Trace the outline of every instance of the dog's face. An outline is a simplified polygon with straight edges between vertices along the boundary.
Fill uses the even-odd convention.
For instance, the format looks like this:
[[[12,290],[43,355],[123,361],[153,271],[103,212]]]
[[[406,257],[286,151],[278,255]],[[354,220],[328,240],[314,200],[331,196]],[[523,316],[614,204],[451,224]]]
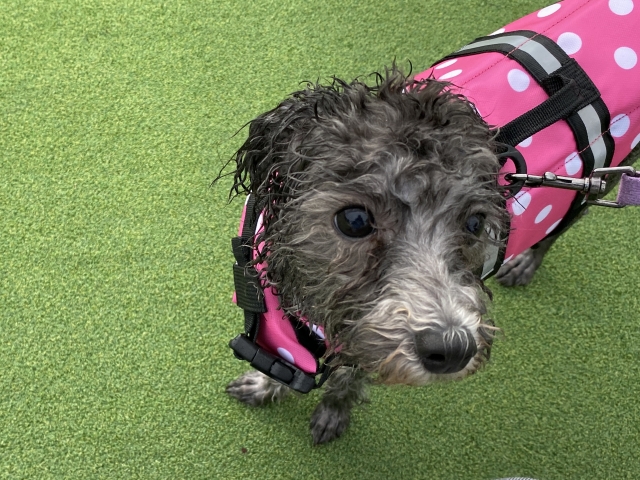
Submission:
[[[366,371],[377,373],[381,382],[420,385],[439,378],[458,378],[478,369],[489,347],[490,329],[485,320],[486,296],[476,274],[484,262],[486,249],[493,241],[486,231],[504,232],[506,212],[496,179],[500,165],[494,153],[491,131],[468,102],[448,92],[445,84],[433,81],[415,84],[393,71],[373,89],[357,82],[348,85],[338,81],[329,87],[310,86],[251,123],[249,137],[238,153],[235,188],[253,192],[264,215],[264,231],[258,240],[266,243],[261,259],[267,260],[267,280],[279,292],[284,308],[292,314],[304,315],[312,322],[323,326],[334,347],[340,346],[340,359],[347,364],[357,364]]]

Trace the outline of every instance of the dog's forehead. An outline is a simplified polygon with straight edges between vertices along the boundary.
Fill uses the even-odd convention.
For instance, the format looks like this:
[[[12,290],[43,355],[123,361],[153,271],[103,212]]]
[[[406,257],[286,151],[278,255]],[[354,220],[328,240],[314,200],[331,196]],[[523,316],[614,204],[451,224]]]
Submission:
[[[437,125],[432,122],[398,115],[389,105],[378,105],[380,111],[368,111],[368,115],[330,117],[318,122],[311,132],[301,136],[294,152],[304,151],[306,172],[300,174],[305,186],[314,185],[314,190],[321,189],[329,190],[334,198],[342,197],[343,203],[360,203],[374,210],[415,211],[441,210],[445,206],[454,210],[458,209],[456,199],[465,204],[465,191],[487,189],[488,178],[495,178],[499,165],[490,144],[488,135],[468,134],[469,129],[458,122]]]
[[[463,172],[454,170],[433,159],[426,160],[404,152],[382,151],[377,154],[364,156],[357,160],[340,160],[341,155],[337,155],[327,162],[318,162],[314,166],[306,184],[313,180],[317,191],[332,192],[332,198],[343,197],[343,202],[354,204],[361,203],[373,209],[422,211],[433,209],[440,210],[444,205],[451,209],[466,208],[465,198],[470,197],[469,193],[486,189],[486,183],[469,171]]]
[[[432,206],[454,203],[460,203],[467,193],[483,188],[482,181],[473,181],[473,176],[464,176],[461,172],[452,170],[432,160],[421,159],[411,155],[386,153],[366,174],[352,177],[357,191],[366,196],[373,196],[390,205],[396,204],[402,208],[408,207],[413,210],[419,207]]]
[[[389,166],[384,173],[389,180],[387,184],[388,194],[394,197],[407,206],[414,206],[437,197],[443,197],[456,185],[456,179],[454,175],[447,174],[440,169],[428,164],[407,159],[402,159]]]

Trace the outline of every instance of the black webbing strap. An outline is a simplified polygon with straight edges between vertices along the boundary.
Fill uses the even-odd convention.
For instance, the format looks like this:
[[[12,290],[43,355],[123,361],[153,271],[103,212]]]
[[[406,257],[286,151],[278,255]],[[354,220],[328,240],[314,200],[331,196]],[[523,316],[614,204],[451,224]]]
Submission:
[[[501,127],[496,138],[497,142],[514,146],[534,134],[560,120],[565,120],[572,130],[584,166],[582,176],[589,176],[594,168],[609,167],[614,153],[614,143],[609,131],[610,115],[598,89],[578,63],[550,38],[532,31],[521,30],[478,38],[468,45],[435,63],[459,57],[490,52],[498,52],[518,62],[537,82],[549,96],[546,101]],[[567,214],[551,235],[560,233],[584,210],[585,204],[583,195],[576,195]],[[503,256],[501,253],[492,269],[485,265],[485,278],[494,274],[502,264]]]
[[[540,84],[549,96],[547,100],[500,128],[496,141],[515,146],[533,134],[561,120],[565,120],[601,97],[597,88],[574,59],[569,59],[569,61],[559,69],[542,79]]]
[[[245,333],[249,339],[253,340],[257,337],[259,326],[259,314],[266,311],[258,273],[254,267],[249,264],[252,252],[252,245],[257,219],[254,197],[250,195],[246,203],[244,224],[241,236],[232,238],[232,249],[236,262],[233,266],[234,283],[236,294],[236,304],[244,310],[245,324]]]
[[[321,375],[320,379],[316,383],[313,388],[320,388],[334,371],[339,367],[335,366],[329,366],[330,362],[335,358],[335,355],[329,355],[324,361],[320,371]],[[350,366],[354,368],[357,368],[357,366]]]
[[[563,115],[574,135],[584,166],[583,175],[588,176],[594,168],[608,167],[613,157],[614,149],[614,141],[609,132],[610,114],[596,87],[581,67],[572,59],[550,38],[532,31],[521,30],[479,38],[457,51],[438,61],[434,65],[443,61],[464,56],[492,52],[501,53],[517,62],[530,73],[533,77],[551,97],[557,95],[555,100],[547,99],[536,113],[529,112],[523,115],[523,120],[516,119],[501,128],[506,132],[498,135],[498,141],[514,145],[551,124],[539,117],[537,122],[535,116],[544,109],[551,117]],[[557,94],[572,81],[577,85],[574,96],[570,87],[560,95]]]

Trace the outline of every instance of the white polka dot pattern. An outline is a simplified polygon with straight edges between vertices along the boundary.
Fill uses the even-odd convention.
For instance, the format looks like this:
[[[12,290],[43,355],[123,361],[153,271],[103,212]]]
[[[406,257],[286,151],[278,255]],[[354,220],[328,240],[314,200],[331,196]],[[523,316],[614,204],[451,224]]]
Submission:
[[[635,67],[637,63],[637,56],[636,52],[632,49],[628,47],[623,46],[615,50],[614,54],[614,58],[617,65],[625,70],[629,70]]]
[[[548,235],[550,233],[557,228],[561,221],[561,219],[555,222],[547,229],[545,233]]]
[[[546,17],[553,14],[558,11],[561,7],[562,6],[558,3],[551,5],[544,8],[539,11],[538,10],[537,16],[541,18]]]
[[[582,161],[580,157],[577,152],[574,152],[565,159],[565,168],[567,175],[572,176],[576,174],[581,170],[582,166]]]
[[[282,358],[292,364],[295,364],[295,360],[292,354],[286,349],[282,347],[277,347],[277,351],[281,358]]]
[[[519,147],[523,147],[524,148],[529,147],[532,143],[533,138],[530,136],[518,144]]]
[[[568,55],[572,55],[576,53],[581,49],[582,45],[582,41],[580,37],[576,34],[572,32],[566,32],[561,34],[558,38],[557,43]]]
[[[528,74],[521,70],[517,69],[511,69],[508,74],[508,82],[512,89],[517,92],[523,92],[529,87],[530,83],[530,78]]]
[[[452,65],[457,62],[457,59],[451,59],[441,63],[435,67],[436,71],[438,69],[442,69]]]
[[[443,80],[452,78],[457,76],[462,73],[462,70],[461,69],[457,69],[446,73],[439,77],[440,80]]]
[[[552,209],[552,205],[548,205],[545,207],[539,212],[534,221],[535,225],[540,223],[548,216]]]
[[[609,7],[612,12],[617,15],[623,16],[627,15],[633,11],[634,5],[633,0],[609,0]]]
[[[613,137],[622,137],[628,130],[630,126],[630,121],[629,117],[625,114],[620,114],[613,118],[612,122],[611,120],[610,132]]]
[[[528,192],[522,192],[522,191],[515,195],[512,205],[512,210],[515,216],[521,215],[525,212],[531,201],[531,194]]]
[[[633,149],[634,148],[639,144],[640,144],[640,135],[639,133],[633,140],[631,144],[631,148]]]

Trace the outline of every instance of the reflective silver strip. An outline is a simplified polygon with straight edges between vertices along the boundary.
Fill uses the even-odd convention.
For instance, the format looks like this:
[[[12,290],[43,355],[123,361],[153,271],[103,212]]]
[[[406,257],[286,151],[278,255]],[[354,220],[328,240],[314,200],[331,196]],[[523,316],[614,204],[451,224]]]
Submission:
[[[481,279],[485,279],[487,277],[492,273],[497,262],[500,250],[499,246],[495,244],[490,244],[487,248],[485,256],[485,260],[482,271],[481,275]],[[490,228],[487,232],[490,238],[494,240],[497,238],[495,234]]]
[[[529,38],[524,36],[518,35],[511,35],[509,36],[497,37],[472,43],[461,48],[458,52],[464,51],[468,49],[490,45],[502,44],[506,43],[511,45],[517,48],[525,42],[530,40]]]
[[[508,44],[527,53],[549,74],[560,68],[561,64],[543,45],[527,37],[516,35],[512,35],[484,40],[470,44],[460,49],[459,52],[478,47],[501,44]]]
[[[519,35],[509,35],[505,36],[492,38],[469,44],[458,51],[463,51],[477,47],[479,47],[502,44],[508,44],[527,53],[549,74],[560,68],[561,64],[543,45],[527,37]],[[577,112],[584,125],[587,132],[588,142],[594,157],[594,168],[600,168],[604,167],[607,156],[607,148],[602,135],[600,119],[595,109],[591,104]]]
[[[594,168],[600,168],[604,167],[607,155],[606,145],[602,136],[601,125],[600,119],[595,109],[592,105],[589,105],[578,111],[578,114],[584,124],[587,132],[588,142],[594,157]]]
[[[537,42],[533,40],[522,45],[520,49],[533,57],[548,74],[549,74],[557,70],[561,67],[561,63],[543,46]]]

